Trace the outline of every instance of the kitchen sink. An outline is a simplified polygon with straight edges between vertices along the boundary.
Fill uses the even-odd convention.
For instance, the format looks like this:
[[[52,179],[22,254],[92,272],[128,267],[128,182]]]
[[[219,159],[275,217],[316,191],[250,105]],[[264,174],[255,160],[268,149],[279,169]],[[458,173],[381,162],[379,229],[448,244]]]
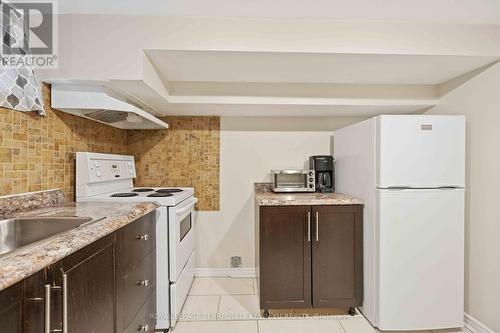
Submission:
[[[37,241],[44,239],[56,234],[75,228],[93,220],[89,217],[20,217],[18,218],[13,218],[0,220],[0,255],[4,254]]]

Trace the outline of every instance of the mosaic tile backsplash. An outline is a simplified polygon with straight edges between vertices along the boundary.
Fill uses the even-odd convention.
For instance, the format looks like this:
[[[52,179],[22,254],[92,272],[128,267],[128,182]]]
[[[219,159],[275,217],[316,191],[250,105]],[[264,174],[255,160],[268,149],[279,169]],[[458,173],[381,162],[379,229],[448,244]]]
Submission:
[[[166,117],[161,119],[169,124],[169,130],[128,130],[128,152],[136,157],[137,176],[136,186],[165,186],[194,187],[196,195],[199,199],[197,210],[208,211],[219,210],[220,130],[220,117]]]
[[[44,84],[42,93],[45,103],[46,116],[41,116],[35,113],[16,112],[9,109],[0,108],[0,195],[15,194],[57,188],[63,189],[66,198],[71,202],[74,198],[74,152],[79,151],[88,151],[114,153],[125,153],[127,135],[126,131],[88,120],[55,110],[50,108],[50,87]]]
[[[74,200],[74,152],[79,151],[86,151],[135,155],[137,162],[137,173],[136,186],[194,186],[199,202],[197,208],[201,210],[219,210],[219,178],[220,124],[219,117],[169,117],[162,119],[170,124],[170,130],[123,130],[55,110],[50,108],[50,86],[44,84],[43,91],[46,116],[40,116],[35,113],[16,112],[8,109],[0,108],[0,196],[56,188],[62,189],[68,202]]]

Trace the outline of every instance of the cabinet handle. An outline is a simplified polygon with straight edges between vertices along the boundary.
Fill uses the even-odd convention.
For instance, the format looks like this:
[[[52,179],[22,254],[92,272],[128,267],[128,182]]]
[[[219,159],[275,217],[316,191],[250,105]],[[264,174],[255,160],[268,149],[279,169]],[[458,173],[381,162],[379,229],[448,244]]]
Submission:
[[[147,325],[140,325],[138,331],[147,332],[149,331],[149,325],[145,324]]]
[[[311,213],[309,212],[307,212],[307,238],[308,242],[311,242]]]
[[[63,327],[62,329],[63,333],[69,333],[68,328],[68,291],[67,274],[63,274],[62,277],[62,284],[63,304]]]
[[[44,333],[48,333],[61,332],[61,330],[59,329],[52,329],[51,331],[51,291],[57,289],[61,289],[61,287],[59,286],[53,286],[49,284],[45,284],[44,287],[44,291],[45,297],[43,298],[36,297],[34,298],[28,298],[27,301],[44,301]]]
[[[319,212],[315,212],[315,219],[316,227],[315,234],[316,242],[319,242]]]
[[[145,279],[147,280],[141,280],[137,281],[137,285],[140,286],[145,286],[145,287],[149,286],[149,280]]]
[[[50,329],[51,325],[50,321],[51,317],[51,312],[50,308],[51,302],[51,285],[49,284],[45,284],[44,289],[45,287],[45,318],[44,329],[44,333],[50,333]]]
[[[143,240],[147,241],[149,238],[148,234],[144,234],[144,235],[139,234],[138,236],[137,234],[137,239],[139,240]]]

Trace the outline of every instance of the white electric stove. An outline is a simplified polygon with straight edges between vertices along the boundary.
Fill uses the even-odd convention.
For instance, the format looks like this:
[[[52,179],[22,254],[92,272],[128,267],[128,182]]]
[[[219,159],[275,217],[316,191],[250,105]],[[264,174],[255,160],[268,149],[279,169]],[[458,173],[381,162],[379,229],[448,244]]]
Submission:
[[[134,156],[79,152],[76,155],[76,201],[83,202],[95,201],[156,202],[161,206],[157,209],[156,230],[156,247],[157,273],[156,292],[157,305],[156,309],[157,325],[156,330],[164,330],[174,327],[188,293],[194,277],[194,231],[195,215],[194,206],[198,200],[194,196],[194,188],[152,187],[133,187],[133,180],[136,176]]]

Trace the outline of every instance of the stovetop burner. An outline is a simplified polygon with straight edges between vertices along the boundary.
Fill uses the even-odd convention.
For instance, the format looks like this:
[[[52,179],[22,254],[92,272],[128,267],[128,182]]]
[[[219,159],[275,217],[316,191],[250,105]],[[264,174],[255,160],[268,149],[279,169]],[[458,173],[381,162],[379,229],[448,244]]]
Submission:
[[[136,193],[117,193],[110,196],[113,197],[129,197],[138,196],[138,194]]]
[[[155,190],[152,188],[138,188],[131,191],[134,192],[150,192]]]
[[[181,189],[175,189],[177,188],[170,189],[164,188],[166,189],[159,189],[155,191],[158,193],[176,193],[184,191]]]
[[[147,196],[150,197],[166,197],[173,196],[173,194],[171,193],[166,193],[158,192],[154,192],[156,193],[152,193]]]

